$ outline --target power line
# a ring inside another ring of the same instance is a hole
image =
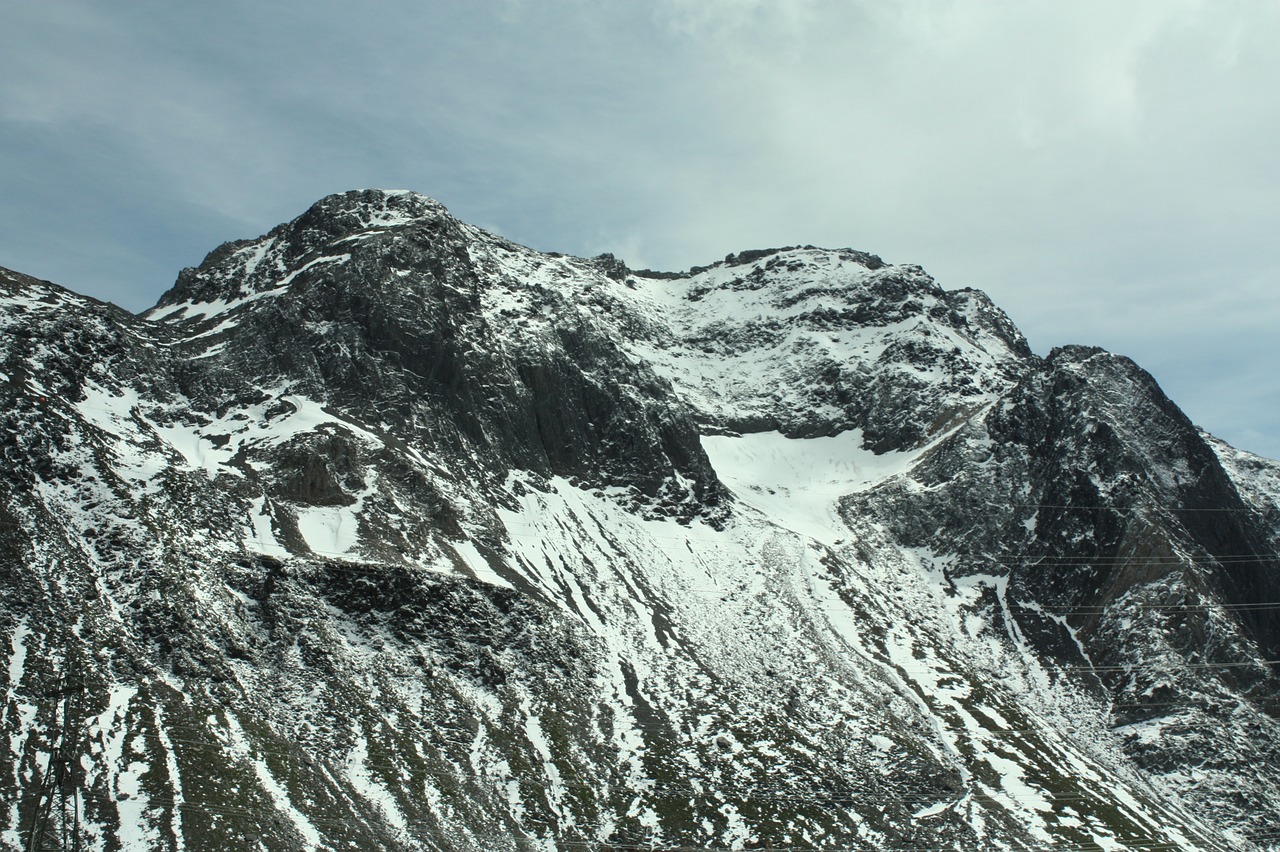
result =
[[[1184,513],[1204,512],[1209,513],[1229,513],[1254,512],[1258,511],[1248,506],[1243,508],[1205,507],[1147,506],[1138,506],[1122,507],[1103,505],[1060,504],[1032,503],[1011,503],[1006,505],[1020,508],[1043,509],[1079,510],[1086,511],[1122,511],[1127,512],[1146,511]]]

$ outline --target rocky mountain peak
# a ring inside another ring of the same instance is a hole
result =
[[[1280,737],[1275,660],[1280,653],[1280,464],[1236,451],[1198,431],[1135,363],[1093,347],[1064,347],[1037,358],[1010,319],[979,290],[947,290],[921,269],[852,250],[805,246],[749,251],[682,273],[635,272],[609,254],[589,259],[535,251],[460,222],[425,195],[368,190],[330,196],[259,238],[221,245],[142,318],[0,269],[0,670],[8,673],[0,716],[12,770],[1,775],[0,847],[96,849],[477,850],[665,848],[922,849],[1270,849],[1280,827]]]
[[[427,196],[409,191],[366,189],[334,194],[321,199],[296,219],[275,228],[260,238],[227,242],[210,252],[198,267],[182,269],[173,288],[163,294],[148,316],[182,322],[192,317],[183,314],[180,306],[228,304],[286,286],[298,274],[311,266],[348,258],[365,241],[374,240],[389,233],[415,232],[418,239],[438,238],[447,234],[456,237],[460,225],[439,202]]]
[[[444,205],[427,195],[407,190],[362,189],[332,194],[319,200],[291,224],[297,232],[305,233],[312,228],[323,233],[329,239],[337,239],[373,228],[396,227],[428,223],[451,217]]]

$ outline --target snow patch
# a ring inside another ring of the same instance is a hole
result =
[[[776,431],[736,436],[702,436],[702,446],[721,480],[731,489],[737,498],[788,529],[825,544],[833,544],[850,534],[837,512],[840,497],[868,489],[909,469],[924,450],[878,454],[863,448],[862,430],[850,430],[834,437],[789,438]]]
[[[265,495],[250,501],[249,512],[250,527],[246,531],[250,533],[242,540],[246,550],[278,558],[287,558],[291,553],[276,540],[274,532],[273,514],[267,504]]]
[[[479,551],[470,539],[466,539],[449,543],[463,561],[470,572],[478,579],[488,584],[510,589],[514,587],[497,573]]]
[[[318,555],[344,556],[349,554],[359,545],[359,518],[353,506],[322,506],[318,507],[300,507],[296,509],[298,528],[309,549]]]

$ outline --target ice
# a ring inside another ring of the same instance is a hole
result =
[[[176,453],[187,467],[203,471],[211,479],[226,474],[241,477],[245,473],[231,461],[245,448],[279,445],[300,434],[312,432],[326,426],[338,427],[364,441],[380,445],[379,437],[357,425],[325,411],[321,403],[280,388],[264,389],[267,400],[207,423],[159,422],[157,415],[164,410],[156,407],[145,417],[138,407],[139,400],[135,392],[127,391],[119,398],[91,384],[86,389],[88,397],[80,406],[84,415],[118,438],[115,448],[118,467],[122,476],[143,483],[150,481],[166,463],[163,454],[148,448],[148,431]],[[345,519],[335,517],[316,517],[315,524],[333,526]],[[290,410],[279,414],[279,402],[285,402]],[[172,408],[181,411],[187,407],[179,403]]]
[[[286,292],[287,288],[283,286],[256,292],[240,297],[228,299],[217,299],[199,303],[186,303],[175,305],[166,305],[152,310],[147,316],[165,322],[189,322],[215,317],[259,300],[279,296]]]
[[[159,847],[160,835],[150,824],[149,818],[151,809],[149,798],[141,788],[141,777],[150,768],[148,763],[134,760],[120,769],[116,777],[116,806],[119,817],[121,829],[117,836],[125,852],[149,852]]]
[[[219,448],[194,427],[179,423],[170,425],[151,424],[154,431],[167,445],[177,451],[190,467],[204,471],[211,479],[223,472],[238,472],[224,466],[231,456],[224,448]]]
[[[344,263],[350,260],[352,254],[348,253],[337,255],[323,256],[310,261],[287,275],[277,283],[277,289],[286,288],[296,277],[318,265],[323,264],[329,264]]]
[[[913,819],[918,820],[937,815],[956,805],[954,801],[945,800],[920,809],[913,814]]]
[[[109,433],[133,430],[132,418],[141,401],[136,390],[126,387],[113,391],[90,379],[84,383],[82,389],[83,399],[73,404],[75,409],[89,422]]]
[[[236,317],[228,317],[212,327],[193,335],[182,338],[183,342],[188,343],[197,340],[211,337],[236,327],[239,321]]]

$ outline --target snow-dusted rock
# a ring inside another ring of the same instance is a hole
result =
[[[1096,349],[1071,346],[1037,358],[1007,317],[977,290],[945,291],[921,270],[856,251],[797,247],[741,253],[683,274],[634,271],[612,256],[584,259],[539,253],[455,220],[437,202],[415,193],[368,191],[331,196],[264,237],[222,245],[140,318],[15,273],[0,272],[0,556],[0,643],[9,671],[1,719],[11,768],[0,775],[0,848],[55,847],[65,835],[92,849],[1136,848],[1273,849],[1280,834],[1280,729],[1273,661],[1280,656],[1280,467],[1199,433],[1134,363]]]

